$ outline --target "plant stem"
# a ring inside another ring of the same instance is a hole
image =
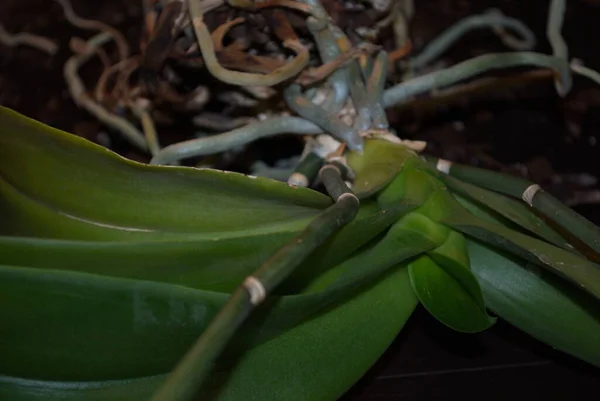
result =
[[[308,256],[338,230],[354,218],[359,208],[358,198],[351,192],[345,184],[338,168],[327,164],[320,171],[320,176],[329,194],[334,200],[334,204],[318,215],[301,234],[292,240],[267,261],[238,287],[207,328],[153,397],[150,401],[190,401],[195,397],[199,387],[210,373],[215,362],[239,328],[255,307],[261,304],[271,291],[287,278],[304,260]]]
[[[593,250],[596,254],[600,256],[600,229],[591,222],[583,217],[551,195],[544,191],[536,184],[522,178],[474,167],[452,163],[439,158],[435,163],[439,170],[451,176],[483,188],[521,199],[537,210],[557,223]]]

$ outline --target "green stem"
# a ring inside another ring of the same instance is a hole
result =
[[[600,229],[595,225],[548,193],[542,190],[535,184],[525,179],[479,168],[452,163],[435,161],[437,167],[444,166],[441,170],[454,177],[477,186],[517,198],[522,199],[541,213],[557,223],[593,250],[600,256]]]
[[[233,336],[255,307],[261,304],[268,295],[282,282],[318,247],[332,235],[356,216],[360,205],[357,197],[348,189],[336,167],[328,165],[322,168],[320,172],[321,178],[328,192],[335,202],[312,221],[302,233],[287,244],[250,276],[235,291],[194,345],[151,399],[151,401],[189,401],[194,399],[200,386],[209,374],[215,362]]]
[[[308,187],[314,180],[323,164],[323,159],[315,153],[311,151],[303,158],[287,181],[288,184],[297,186]]]

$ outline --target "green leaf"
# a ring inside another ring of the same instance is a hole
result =
[[[240,282],[298,233],[284,231],[279,233],[259,234],[247,234],[241,237],[201,239],[190,239],[135,242],[81,241],[12,237],[0,237],[0,264],[77,271],[119,277],[165,282],[206,290],[229,292],[238,286]],[[358,248],[386,229],[406,211],[401,208],[380,210],[374,202],[365,202],[356,219],[337,233],[298,268],[298,274],[286,282],[278,293],[294,293],[317,275],[342,262]]]
[[[450,267],[443,268],[429,256],[423,255],[409,264],[409,273],[412,286],[419,300],[428,311],[438,320],[449,327],[460,332],[473,333],[485,330],[492,326],[496,320],[488,316],[482,303],[479,286],[476,280],[469,270],[455,264],[449,264]],[[476,292],[475,298],[471,292]]]
[[[405,169],[402,174],[414,176],[413,181],[420,175],[426,186],[432,187],[428,200],[417,210],[438,223],[446,225],[471,237],[479,239],[493,246],[510,252],[552,272],[558,276],[569,281],[600,300],[600,266],[574,253],[511,229],[501,224],[496,224],[476,216],[460,204],[457,200],[439,180],[428,174],[429,180],[424,176],[425,170],[415,170]],[[391,189],[392,185],[384,191]]]
[[[416,157],[416,153],[405,146],[381,139],[367,139],[364,144],[364,149],[362,153],[350,152],[347,157],[347,161],[355,175],[353,191],[360,199],[366,198],[375,194],[391,182],[403,167],[404,162],[408,159]]]
[[[264,262],[297,233],[283,232],[243,236],[238,238],[190,239],[135,242],[91,241],[79,241],[36,238],[0,237],[0,264],[18,266],[84,272],[107,276],[165,282],[204,290],[229,292],[236,288],[242,280]]]
[[[488,308],[507,321],[539,340],[557,349],[600,367],[600,308],[593,298],[575,288],[569,283],[551,274],[546,274],[540,269],[524,260],[492,247],[478,240],[467,239],[468,247],[472,270],[481,285]],[[466,200],[462,200],[467,208],[475,214],[491,222],[500,223],[502,219]]]
[[[481,206],[490,209],[530,232],[551,243],[564,249],[571,251],[572,248],[563,237],[562,237],[537,215],[532,212],[532,209],[523,202],[461,181],[445,174],[439,174],[438,176],[452,191],[467,197]]]
[[[501,317],[540,341],[587,362],[600,367],[600,307],[594,299],[555,276],[528,268],[528,262],[494,249],[488,245],[475,240],[467,240],[473,271],[481,284],[488,307]]]
[[[0,320],[11,330],[0,332],[0,372],[9,375],[64,380],[116,379],[151,375],[168,371],[193,342],[228,298],[228,294],[192,289],[180,286],[145,281],[115,278],[67,271],[6,266],[0,269],[0,305],[11,305],[0,309]],[[390,229],[384,239],[333,269],[338,275],[320,291],[270,298],[254,314],[232,347],[249,347],[273,338],[330,306],[339,304],[397,264],[436,246],[423,236],[406,236],[399,223]]]
[[[475,302],[484,314],[486,311],[486,307],[481,289],[470,268],[470,261],[465,239],[462,234],[455,231],[451,231],[446,241],[440,246],[428,252],[428,255],[441,267],[448,273],[459,283]]]
[[[425,218],[415,213],[409,213],[394,224],[383,237],[372,242],[370,246],[354,257],[344,262],[332,269],[331,273],[314,281],[309,289],[313,291],[322,288],[332,291],[337,287],[347,288],[348,285],[354,285],[368,281],[373,274],[383,274],[392,266],[410,259],[433,249],[441,243],[436,242],[440,238],[433,237],[418,229]]]
[[[444,214],[438,221],[470,236],[481,240],[497,248],[502,249],[531,262],[569,281],[577,287],[600,299],[600,266],[578,255],[506,227],[502,225],[491,223],[470,213],[456,202],[456,207],[453,213]]]
[[[209,382],[214,387],[203,389],[203,400],[211,401],[258,400],[262,401],[295,400],[333,401],[338,398],[365,373],[368,368],[377,360],[401,329],[415,308],[417,301],[410,287],[407,270],[403,268],[394,268],[393,272],[348,301],[294,328],[264,344],[245,352],[238,361],[222,366]],[[166,376],[160,376],[120,381],[66,382],[53,382],[0,376],[0,399],[21,401],[146,401]],[[174,338],[168,335],[168,341],[163,340],[163,346]],[[374,305],[381,305],[377,312],[373,313]]]
[[[84,139],[49,127],[4,108],[0,109],[0,234],[8,235],[74,239],[130,241],[190,237],[204,238],[241,236],[247,233],[264,234],[301,229],[321,210],[332,203],[327,196],[305,188],[294,188],[280,182],[263,178],[252,179],[241,174],[205,169],[151,166],[130,161]]]
[[[336,271],[328,268],[344,262],[358,250],[376,237],[383,235],[388,228],[402,217],[418,206],[416,205],[405,203],[393,207],[380,209],[375,202],[367,200],[362,202],[360,211],[355,219],[339,231],[328,241],[307,258],[291,277],[287,280],[275,291],[280,294],[285,293],[301,292],[312,286],[314,282],[321,281],[321,276],[338,277]]]
[[[405,161],[402,169],[384,189],[377,196],[378,203],[383,207],[388,207],[399,202],[404,202],[408,201],[422,206],[435,190],[439,183],[436,179],[425,172],[421,171],[421,165],[424,164],[420,159],[414,158],[410,158]]]

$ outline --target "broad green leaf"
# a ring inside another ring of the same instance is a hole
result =
[[[321,210],[332,203],[327,196],[308,189],[290,187],[286,184],[265,178],[252,179],[241,174],[213,170],[143,165],[123,158],[108,150],[76,136],[49,127],[4,108],[0,108],[0,221],[0,234],[72,239],[111,240],[145,240],[161,238],[218,237],[239,236],[250,232],[256,234],[295,230],[302,227]]]
[[[360,211],[355,219],[339,231],[328,241],[320,247],[302,263],[291,276],[277,289],[276,293],[290,293],[301,291],[314,282],[320,280],[320,275],[331,275],[336,276],[336,272],[327,268],[340,264],[356,253],[358,249],[377,237],[383,235],[387,229],[399,219],[417,207],[417,205],[406,203],[397,206],[380,209],[375,202],[367,200],[362,202]]]
[[[227,293],[213,292],[154,282],[107,277],[67,271],[6,266],[0,269],[0,305],[11,305],[0,309],[0,320],[10,329],[0,333],[0,372],[8,375],[63,380],[117,379],[151,375],[168,371],[202,331],[228,297]],[[282,333],[328,307],[339,304],[397,264],[436,246],[423,236],[409,237],[392,227],[383,241],[351,258],[335,269],[339,276],[321,290],[303,294],[272,297],[255,312],[243,332],[232,345],[234,349],[259,344]]]
[[[239,285],[244,278],[257,268],[290,240],[297,233],[291,232],[284,232],[218,239],[209,239],[131,242],[85,241],[62,240],[38,238],[0,237],[0,264],[8,265],[84,272],[108,276],[169,283],[206,290],[228,292]]]
[[[485,313],[486,307],[481,289],[470,268],[470,261],[465,239],[462,234],[452,230],[446,241],[440,246],[428,252],[428,256],[454,278],[464,289],[478,306],[481,311]]]
[[[365,372],[380,356],[402,328],[416,306],[417,301],[411,289],[406,268],[395,268],[392,272],[348,301],[318,316],[255,348],[246,351],[238,361],[220,367],[221,371],[208,381],[215,387],[204,389],[202,400],[213,401],[236,401],[240,400],[273,401],[285,400],[294,401],[333,401],[339,397],[362,376]],[[58,382],[0,377],[0,399],[18,401],[146,401],[164,379],[164,375],[123,381]],[[374,314],[373,309],[375,305],[383,305]]]
[[[494,249],[488,245],[475,240],[467,240],[473,271],[482,286],[487,305],[493,312],[538,340],[589,363],[600,367],[600,308],[595,300],[586,294],[578,291],[569,284],[548,273],[538,274],[527,268],[528,262]]]
[[[426,216],[418,212],[412,212],[401,218],[399,222],[394,225],[394,227],[401,228],[406,231],[413,231],[428,239],[439,247],[447,240],[451,230],[446,227],[435,222]]]
[[[7,157],[0,160],[0,187],[4,188],[4,197],[0,199],[0,217],[4,217],[1,232],[12,235],[24,235],[38,238],[20,238],[0,237],[0,263],[15,265],[84,271],[111,276],[167,282],[215,291],[229,291],[294,235],[298,234],[318,211],[317,204],[327,205],[330,201],[321,194],[264,179],[253,179],[232,173],[184,168],[146,166],[127,161],[104,149],[79,138],[42,125],[4,109],[0,109],[0,121],[4,122],[0,135],[0,143],[5,144],[0,150],[31,157],[34,162],[18,175],[20,159],[13,162]],[[318,268],[323,270],[338,263],[391,224],[398,214],[391,210],[381,210],[373,203],[364,205],[357,219],[338,233],[299,269],[299,274],[305,272],[304,281],[311,280],[310,273]],[[141,223],[153,221],[162,225],[158,231],[136,227],[124,229],[100,221],[115,211],[122,207]],[[243,215],[234,232],[224,232],[215,221],[232,221],[236,215]],[[5,180],[8,174],[27,187],[18,191]],[[98,200],[104,195],[113,196],[115,201],[111,207]],[[44,192],[45,184],[53,182],[60,190]],[[74,217],[83,208],[88,215],[84,221]],[[54,207],[53,201],[68,205],[62,209]],[[53,145],[41,155],[36,154],[47,145]],[[38,171],[43,173],[44,182],[36,179]],[[22,191],[28,191],[34,195],[25,197]],[[203,204],[209,202],[211,208],[207,211]],[[156,208],[149,206],[148,201],[155,202]],[[147,196],[150,190],[158,196]],[[78,239],[60,242],[62,238]],[[306,216],[298,219],[298,212]]]
[[[465,209],[439,180],[422,170],[417,169],[413,170],[406,168],[400,175],[412,176],[411,180],[415,181],[416,177],[422,177],[424,184],[433,188],[424,204],[417,210],[430,218],[434,221],[448,226],[469,236],[477,238],[498,248],[506,250],[552,272],[558,276],[569,281],[600,300],[600,266],[576,254],[519,232],[500,224],[496,224],[480,218]],[[393,184],[385,190],[389,191]],[[429,175],[429,180],[423,175]]]
[[[420,170],[421,162],[417,157],[407,159],[404,163],[403,168],[393,179],[377,196],[378,203],[383,207],[407,201],[421,205],[427,201],[438,184],[435,179],[428,174]]]
[[[567,250],[572,250],[572,247],[562,237],[537,215],[533,213],[531,208],[527,206],[524,202],[496,193],[459,180],[447,175],[441,174],[437,176],[453,191],[469,198],[484,207],[492,210],[548,242]]]
[[[231,291],[246,277],[298,233],[284,231],[279,233],[259,234],[247,234],[241,237],[202,239],[189,239],[135,242],[83,241],[11,237],[0,237],[0,263],[8,265],[79,271],[116,277],[131,278],[172,283],[194,288],[227,292]],[[337,233],[298,268],[298,274],[278,289],[278,293],[293,293],[317,274],[341,262],[375,236],[387,228],[406,211],[400,208],[380,210],[374,202],[365,202],[356,219]]]
[[[270,352],[264,352],[257,362],[250,353],[247,365],[243,359],[240,367],[256,376],[237,374],[233,380],[227,383],[229,387],[219,395],[225,400],[234,401],[245,399],[254,401],[303,400],[336,400],[365,374],[367,368],[377,361],[387,346],[392,342],[414,310],[417,304],[416,298],[411,289],[406,266],[391,266],[385,280],[376,282],[372,296],[366,291],[358,301],[356,298],[336,309],[349,308],[337,315],[330,316],[324,315],[319,328],[310,321],[288,340],[285,335],[272,341],[283,340],[276,344],[266,343]],[[270,383],[271,393],[264,394],[264,383]],[[367,315],[380,315],[375,318]],[[246,398],[244,394],[253,394]],[[239,388],[235,392],[233,386]]]
[[[584,258],[563,249],[526,235],[501,225],[489,222],[470,213],[455,201],[455,209],[453,213],[449,213],[440,218],[439,222],[447,225],[470,236],[481,240],[497,248],[502,249],[527,260],[569,281],[577,287],[600,299],[600,266]]]
[[[350,152],[347,157],[347,161],[355,175],[353,191],[360,199],[366,198],[378,192],[393,180],[397,174],[403,167],[405,160],[416,157],[416,153],[405,146],[381,139],[367,139],[364,144],[364,149],[362,153]]]
[[[484,293],[487,306],[502,318],[539,340],[555,348],[600,367],[600,308],[593,298],[577,290],[570,284],[532,265],[524,260],[499,250],[495,249],[479,240],[467,239],[472,271],[476,275]],[[502,218],[494,215],[465,199],[461,202],[474,214],[491,222],[502,223]]]
[[[409,273],[413,289],[419,300],[428,311],[440,322],[459,332],[473,333],[485,330],[494,325],[495,319],[489,317],[485,310],[481,308],[480,300],[473,297],[469,291],[478,286],[476,279],[471,275],[467,275],[468,270],[460,270],[455,267],[452,271],[459,277],[461,282],[439,265],[429,256],[424,255],[409,263]],[[467,287],[462,282],[468,282]]]
[[[388,207],[398,203],[407,202],[419,204],[420,206],[416,211],[437,222],[442,216],[453,213],[456,208],[460,208],[446,186],[438,179],[430,173],[429,168],[424,160],[415,157],[407,160],[404,164],[404,168],[384,190],[383,189],[376,199],[381,207]]]
[[[583,245],[579,250],[589,255],[594,260],[600,260],[600,228],[561,202],[550,194],[542,190],[537,192],[533,198],[531,206],[554,223],[559,233],[575,245]],[[456,164],[452,164],[449,170],[450,175],[474,185],[520,199],[527,189],[531,187],[533,183],[522,178],[502,173],[471,166]],[[430,158],[428,164],[433,164]]]
[[[431,250],[440,245],[439,238],[430,236],[426,233],[417,229],[422,221],[421,216],[414,213],[409,213],[393,225],[382,238],[372,241],[371,246],[352,258],[335,267],[332,271],[315,280],[309,288],[310,292],[323,288],[331,291],[341,287],[346,289],[349,283],[354,286],[358,283],[362,283],[371,279],[374,274],[383,274],[392,266]]]

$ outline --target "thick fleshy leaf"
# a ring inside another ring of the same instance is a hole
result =
[[[0,234],[56,238],[106,240],[131,240],[182,237],[228,237],[250,232],[257,234],[296,230],[304,225],[321,210],[332,203],[327,196],[308,189],[290,187],[283,183],[263,178],[251,179],[241,174],[206,169],[202,170],[188,168],[148,166],[125,159],[106,149],[81,138],[49,127],[4,108],[0,108],[0,221]]]
[[[414,204],[405,203],[389,208],[379,208],[376,203],[367,200],[361,203],[361,208],[357,217],[336,234],[327,242],[310,255],[296,270],[275,292],[280,293],[292,293],[305,290],[307,286],[312,286],[314,281],[324,274],[336,276],[336,272],[328,268],[344,262],[360,248],[374,239],[384,236],[386,229],[418,206]]]
[[[356,176],[354,181],[353,192],[361,199],[369,197],[379,191],[393,180],[397,174],[403,167],[403,163],[407,159],[416,157],[416,153],[405,146],[381,139],[369,139],[365,141],[363,153],[350,152],[347,157],[348,163]]]
[[[295,232],[283,232],[218,239],[209,239],[131,242],[93,241],[79,241],[38,238],[0,237],[0,264],[8,265],[84,272],[108,276],[169,283],[206,290],[228,292],[239,285],[242,280],[264,262],[289,240],[294,236]]]
[[[452,207],[453,211],[440,216],[438,221],[462,232],[467,235],[481,240],[495,247],[502,249],[527,260],[541,267],[566,280],[600,300],[600,266],[571,252],[511,229],[499,224],[495,224],[474,215],[468,211],[455,200],[448,199],[447,208]]]
[[[467,239],[471,268],[481,285],[488,308],[506,320],[535,338],[555,348],[600,367],[600,308],[593,298],[577,290],[570,284],[540,269],[524,260],[494,248],[480,240]],[[459,199],[463,205],[476,215],[493,223],[502,223],[502,218],[491,214],[470,200]]]
[[[266,343],[247,351],[234,363],[220,367],[221,371],[208,381],[214,387],[203,389],[203,399],[210,401],[258,400],[262,401],[297,400],[334,401],[354,384],[379,357],[395,337],[415,308],[417,301],[410,287],[407,270],[403,268],[395,268],[393,272],[348,301],[294,328]],[[146,401],[164,379],[164,375],[124,381],[64,382],[52,382],[4,377],[0,376],[0,398],[15,401]],[[373,305],[383,305],[377,313],[373,313]]]
[[[383,190],[377,195],[377,199],[380,206],[385,207],[402,202],[408,202],[415,203],[421,206],[431,197],[431,195],[439,185],[439,181],[432,177],[428,173],[421,171],[421,167],[425,163],[416,157],[405,159],[403,168]]]
[[[229,294],[191,289],[185,287],[137,280],[121,279],[67,271],[18,267],[0,267],[0,304],[12,306],[0,309],[0,319],[9,330],[0,332],[0,373],[16,376],[64,380],[117,379],[151,375],[168,371],[187,349],[227,299]],[[330,306],[339,304],[394,266],[435,246],[425,237],[411,230],[403,230],[401,221],[390,229],[383,239],[332,270],[336,275],[327,277],[329,282],[319,290],[312,287],[310,293],[271,298],[256,311],[232,347],[236,348],[252,346],[274,337]]]
[[[595,300],[586,294],[580,292],[564,281],[536,267],[530,269],[526,261],[496,250],[481,241],[468,240],[468,246],[472,264],[472,269],[482,287],[487,305],[493,312],[538,340],[580,359],[600,367],[600,308]]]
[[[409,273],[412,286],[419,300],[428,311],[438,320],[449,327],[460,332],[472,333],[482,331],[492,326],[496,320],[487,315],[486,311],[482,310],[479,299],[474,298],[467,289],[478,288],[477,280],[463,271],[457,269],[453,271],[460,271],[460,281],[439,265],[429,256],[423,255],[409,264]],[[467,287],[462,283],[467,282]]]
[[[417,210],[434,221],[448,226],[469,236],[480,239],[494,246],[526,259],[550,271],[600,299],[600,266],[576,254],[502,225],[493,223],[475,216],[461,205],[449,191],[444,184],[428,172],[429,168],[417,166],[409,169],[407,161],[403,170],[394,181],[383,191],[382,195],[389,195],[389,200],[385,203],[381,203],[381,195],[378,199],[383,207],[401,196],[393,194],[392,189],[396,190],[400,193],[416,193],[425,203]],[[421,189],[411,191],[410,187],[418,187],[420,181]]]
[[[370,280],[373,274],[383,274],[392,266],[434,249],[441,244],[438,237],[430,235],[425,231],[419,229],[425,219],[415,213],[409,213],[393,225],[384,236],[373,241],[370,246],[354,257],[337,266],[330,271],[316,278],[307,289],[307,291],[316,291],[324,289],[330,291],[338,287],[345,288],[349,285],[354,285]]]
[[[480,286],[470,269],[470,261],[465,239],[462,234],[455,231],[451,231],[446,240],[442,245],[427,253],[433,260],[456,280],[464,289],[478,306],[480,310],[484,313],[486,312],[486,307]]]
[[[562,236],[580,247],[580,252],[588,254],[590,258],[596,260],[600,260],[600,227],[585,218],[547,192],[539,189],[531,199],[531,205],[539,213],[555,223],[556,228]],[[471,166],[457,164],[453,163],[449,169],[448,174],[465,182],[519,199],[535,184],[522,178],[511,175]]]
[[[249,274],[265,261],[298,232],[283,232],[253,235],[247,234],[241,237],[202,239],[189,239],[136,242],[82,241],[14,237],[0,237],[0,264],[87,272],[115,277],[131,278],[172,283],[194,288],[227,292],[231,291]],[[294,293],[314,276],[341,262],[361,246],[386,229],[406,211],[400,208],[381,210],[373,203],[365,202],[355,220],[338,232],[298,268],[298,274],[278,289],[278,293]]]
[[[533,210],[524,203],[508,197],[476,186],[459,180],[447,175],[438,175],[443,182],[447,184],[452,191],[467,197],[481,206],[501,215],[521,227],[543,239],[555,245],[567,250],[571,251],[572,247],[560,235],[538,216],[531,211]]]

